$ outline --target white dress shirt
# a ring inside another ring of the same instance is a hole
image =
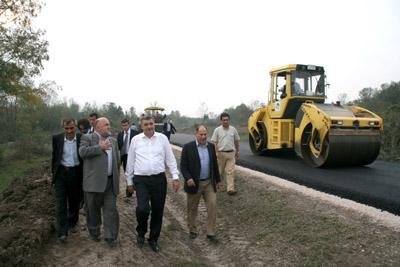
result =
[[[68,140],[65,136],[64,138],[63,153],[62,158],[60,163],[64,166],[67,167],[71,167],[78,166],[79,164],[78,154],[77,150],[77,146],[76,141],[77,143],[76,134],[75,136],[72,140]]]
[[[126,169],[126,178],[128,186],[133,185],[133,176],[138,175],[149,176],[165,172],[167,166],[174,179],[175,180],[179,179],[179,173],[174,155],[173,154],[172,148],[166,136],[163,134],[156,132],[150,139],[142,133],[137,135],[132,139],[128,153],[128,157]]]
[[[107,155],[107,163],[108,161],[107,168],[107,175],[109,176],[113,175],[112,164],[112,147],[106,150],[105,151]],[[111,143],[109,139],[110,138],[103,138],[99,133],[95,131],[99,138],[99,140],[102,140],[106,142],[107,143]]]

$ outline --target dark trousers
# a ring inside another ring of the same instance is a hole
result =
[[[168,132],[166,131],[162,133],[168,138],[166,139],[170,140],[171,132]]]
[[[167,183],[165,173],[160,173],[160,174],[149,176],[134,176],[134,182],[137,194],[137,201],[136,216],[138,225],[136,229],[139,236],[144,237],[147,231],[148,219],[151,211],[150,232],[149,241],[157,241],[161,231],[163,215],[167,189]]]
[[[121,162],[123,167],[124,173],[126,170],[127,160],[127,156],[128,156],[126,153],[125,155],[121,155]],[[126,188],[126,197],[132,197],[132,193],[130,193]]]
[[[57,233],[59,237],[68,234],[68,229],[73,227],[77,224],[79,216],[79,205],[82,194],[82,178],[78,176],[77,168],[68,168],[60,166],[57,171],[56,176],[54,188],[55,188],[56,202]]]
[[[119,215],[116,204],[116,196],[114,195],[112,183],[112,177],[109,176],[105,192],[85,192],[85,203],[87,226],[90,235],[94,237],[100,237],[100,229],[102,222],[102,216],[103,214],[104,234],[104,238],[114,239],[115,241],[118,237],[119,227]]]

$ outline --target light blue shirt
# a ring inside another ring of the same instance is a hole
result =
[[[77,150],[77,146],[76,141],[77,143],[76,136],[75,136],[73,140],[68,140],[65,136],[64,139],[63,153],[62,157],[61,164],[66,167],[71,167],[78,166],[79,164],[78,154]]]
[[[105,150],[105,151],[107,155],[107,175],[109,176],[113,175],[112,164],[112,147],[109,149]],[[107,143],[111,143],[111,142],[107,136],[107,138],[103,138],[99,133],[95,131],[99,138],[99,140],[102,140],[106,142]]]
[[[210,163],[210,159],[208,149],[208,145],[207,143],[204,145],[199,144],[196,139],[196,143],[198,150],[199,157],[200,159],[200,163],[201,167],[199,180],[205,180],[209,178]]]

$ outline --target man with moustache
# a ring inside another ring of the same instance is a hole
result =
[[[104,229],[104,238],[107,244],[111,247],[115,246],[118,235],[119,227],[119,216],[116,205],[116,197],[119,192],[119,166],[120,166],[118,145],[116,139],[111,137],[110,124],[107,118],[102,117],[97,119],[94,124],[95,129],[94,133],[83,135],[81,141],[79,152],[84,161],[83,176],[83,188],[85,200],[87,226],[91,239],[95,241],[100,241],[100,229],[102,221],[102,213],[103,211]]]
[[[63,243],[67,240],[68,232],[77,233],[77,225],[79,217],[79,205],[82,194],[82,160],[79,156],[78,151],[80,143],[81,135],[76,132],[75,119],[64,119],[63,124],[64,132],[53,136],[52,141],[52,183],[54,186],[56,198],[56,208],[57,236],[58,240]]]

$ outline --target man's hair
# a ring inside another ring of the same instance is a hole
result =
[[[85,118],[78,120],[77,127],[78,125],[78,129],[80,125],[84,126],[85,130],[86,129],[90,128],[90,123],[88,119]]]
[[[65,118],[64,120],[63,118],[62,124],[63,126],[68,124],[73,123],[75,126],[76,124],[76,123],[74,119],[72,118]]]
[[[230,116],[227,112],[223,112],[222,114],[221,112],[220,119],[221,121],[223,117],[228,117],[230,120]]]
[[[196,124],[195,127],[196,134],[202,126],[203,127],[204,127],[208,133],[208,127],[207,129],[206,125],[202,124]]]
[[[96,112],[93,112],[89,114],[89,117],[96,117],[96,119],[100,117],[99,116]]]
[[[129,120],[126,118],[125,118],[121,120],[121,124],[128,123],[129,125]]]
[[[154,122],[154,118],[152,116],[146,115],[144,117],[143,115],[140,119],[140,124],[141,124],[143,120],[153,120]]]

